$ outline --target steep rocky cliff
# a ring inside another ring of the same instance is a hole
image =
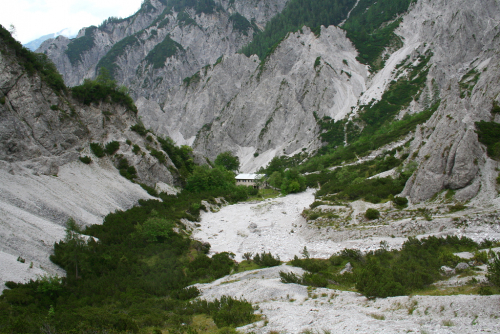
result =
[[[418,152],[420,166],[414,176],[408,183],[403,193],[416,202],[428,199],[441,190],[446,189],[457,190],[456,198],[463,201],[470,199],[480,193],[477,203],[488,203],[498,197],[495,188],[498,163],[487,156],[483,145],[478,142],[476,122],[498,120],[491,112],[493,103],[498,97],[500,90],[498,85],[499,77],[498,38],[500,31],[500,9],[497,1],[467,1],[457,0],[452,2],[444,1],[419,1],[413,10],[405,17],[400,33],[407,40],[415,40],[421,45],[427,44],[434,54],[432,61],[433,66],[429,74],[429,78],[434,78],[440,89],[441,106],[429,121],[417,130],[411,147],[413,152]],[[448,8],[444,12],[441,8]]]
[[[164,100],[164,92],[171,86],[180,84],[183,78],[190,76],[204,66],[215,63],[218,58],[224,54],[232,54],[251,40],[254,32],[285,6],[287,0],[217,1],[209,1],[203,7],[196,1],[192,6],[181,1],[147,0],[137,13],[126,19],[117,19],[105,21],[101,26],[82,29],[76,39],[72,40],[61,37],[44,42],[37,51],[48,55],[54,62],[69,86],[81,84],[85,78],[94,78],[101,67],[109,69],[118,83],[126,85],[135,99],[142,96],[159,101]]]
[[[292,33],[262,65],[256,56],[248,58],[242,55],[226,56],[220,63],[203,70],[188,83],[170,90],[164,103],[158,107],[142,98],[137,101],[142,120],[156,132],[168,134],[177,141],[189,143],[212,159],[220,152],[228,150],[235,152],[241,157],[243,170],[253,170],[266,163],[276,155],[292,154],[306,150],[311,151],[321,146],[316,118],[326,116],[338,119],[343,118],[356,103],[361,93],[366,89],[365,82],[369,73],[366,67],[356,60],[356,50],[340,28],[332,27],[322,29],[319,37],[305,27],[302,32]]]
[[[45,272],[62,274],[61,270],[49,261],[48,254],[52,251],[53,243],[64,237],[64,224],[71,216],[80,224],[98,224],[109,212],[127,209],[136,204],[138,200],[152,198],[139,184],[131,182],[121,175],[117,167],[126,159],[136,182],[166,190],[177,183],[175,166],[161,149],[153,134],[150,142],[129,128],[138,122],[136,114],[127,106],[108,102],[98,104],[84,105],[63,90],[54,90],[38,72],[32,68],[32,58],[22,60],[10,46],[14,43],[11,37],[7,42],[3,35],[0,40],[0,237],[2,241],[0,245],[0,282],[21,277],[32,278]],[[115,140],[120,147],[112,154],[99,158],[95,156],[89,145],[91,143],[104,145]],[[152,149],[163,152],[166,161],[162,163],[150,154]],[[85,156],[93,160],[88,165],[79,160]]]
[[[491,113],[493,102],[498,100],[498,44],[500,12],[496,1],[433,1],[421,0],[410,6],[409,11],[400,16],[401,22],[395,32],[400,41],[386,48],[382,56],[385,65],[379,70],[371,72],[356,60],[358,53],[342,30],[334,27],[322,28],[320,36],[316,36],[307,28],[289,35],[261,65],[256,57],[229,55],[217,63],[202,70],[188,82],[169,91],[165,100],[158,104],[143,98],[138,99],[139,113],[147,126],[180,142],[187,143],[212,159],[221,151],[230,150],[240,155],[245,172],[266,164],[275,155],[292,155],[303,150],[311,152],[321,147],[319,119],[326,115],[337,120],[351,120],[362,131],[365,125],[362,115],[375,103],[385,98],[392,84],[402,79],[410,83],[416,77],[408,77],[410,73],[422,75],[423,84],[411,98],[411,103],[398,112],[394,119],[400,119],[406,114],[416,114],[440,101],[439,107],[430,119],[407,138],[412,139],[407,162],[416,161],[419,167],[402,193],[416,203],[425,200],[444,189],[456,190],[455,199],[462,201],[468,200],[479,194],[478,198],[491,200],[496,197],[497,162],[487,156],[484,146],[478,141],[476,121],[492,121],[498,117]]]
[[[120,82],[130,87],[145,125],[162,135],[168,135],[180,144],[188,144],[212,160],[220,152],[229,150],[239,155],[243,171],[252,171],[268,163],[274,156],[295,154],[304,151],[312,154],[325,145],[320,136],[323,130],[319,122],[326,116],[346,124],[340,136],[345,136],[345,144],[351,145],[352,129],[361,133],[368,124],[364,116],[377,101],[389,102],[388,93],[393,88],[396,102],[398,92],[393,83],[404,81],[411,85],[418,74],[422,83],[410,97],[411,103],[402,105],[389,119],[401,119],[439,105],[431,118],[406,137],[412,139],[406,162],[416,161],[419,167],[402,192],[416,202],[422,201],[445,189],[456,190],[456,199],[462,201],[474,198],[496,198],[496,162],[488,156],[476,133],[478,121],[490,121],[498,117],[490,112],[498,94],[497,44],[499,13],[496,1],[462,1],[432,2],[421,0],[411,2],[409,9],[379,26],[378,31],[392,24],[400,25],[378,60],[367,61],[370,46],[348,38],[352,16],[361,17],[376,2],[360,1],[351,9],[352,15],[346,22],[347,32],[332,26],[313,32],[307,27],[288,35],[265,60],[234,53],[249,40],[256,27],[262,27],[271,16],[283,9],[285,1],[220,1],[213,11],[190,7],[177,11],[166,2],[152,1],[133,17],[119,22],[112,22],[79,35],[108,36],[109,42],[99,44],[103,51],[99,54],[97,46],[82,54],[84,58],[96,54],[91,62],[81,61],[71,69],[86,67],[87,77],[94,76],[98,61],[111,69]],[[70,63],[62,49],[69,43],[61,38],[43,48],[57,62],[56,52]],[[248,20],[247,30],[238,30],[233,19],[236,11]],[[168,50],[168,57],[154,57],[159,50]],[[73,70],[66,72],[58,62],[68,81]],[[75,82],[79,82],[86,76],[81,74]],[[128,29],[127,34],[115,35]],[[359,62],[370,63],[371,68]]]

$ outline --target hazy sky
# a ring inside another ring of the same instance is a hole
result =
[[[143,0],[12,0],[9,5],[5,4],[0,11],[0,24],[8,29],[11,23],[15,26],[16,30],[15,38],[24,44],[44,35],[58,32],[66,28],[70,28],[75,33],[81,28],[92,25],[98,25],[105,19],[111,16],[120,17],[127,17],[136,12],[140,7]]]

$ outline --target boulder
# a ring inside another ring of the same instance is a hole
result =
[[[341,275],[345,273],[352,273],[353,268],[351,264],[350,263],[349,261],[345,266],[340,273]]]
[[[457,265],[455,268],[456,271],[462,271],[468,269],[470,267],[469,264],[465,263],[466,262],[462,262],[458,264]]]
[[[455,273],[455,269],[449,268],[451,267],[443,266],[440,269],[440,270],[444,275],[449,276],[454,275]]]

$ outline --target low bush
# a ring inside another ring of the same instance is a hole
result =
[[[117,168],[119,169],[120,175],[130,180],[137,178],[137,171],[134,166],[130,166],[128,160],[125,158],[121,158],[118,162]]]
[[[394,199],[393,201],[396,206],[402,208],[406,207],[408,203],[408,199],[403,197],[394,197]]]
[[[448,206],[449,210],[449,212],[454,212],[461,211],[467,208],[466,206],[460,203],[457,204]]]
[[[245,300],[239,300],[226,296],[222,296],[222,297],[211,302],[204,300],[198,300],[191,303],[191,307],[198,313],[203,313],[211,315],[214,321],[219,328],[226,327],[236,327],[251,322],[254,318],[254,311],[252,305]]]
[[[299,276],[292,272],[287,273],[282,271],[280,271],[280,279],[282,283],[293,283],[300,284],[304,285],[302,277]]]
[[[151,156],[157,158],[160,163],[165,163],[167,159],[167,158],[164,153],[164,152],[156,150],[157,149],[152,149],[150,152]]]
[[[374,220],[380,218],[380,212],[378,210],[371,208],[370,208],[366,210],[365,214],[365,218],[369,219],[370,220]]]
[[[478,138],[480,142],[486,145],[487,149],[487,153],[489,157],[496,160],[500,160],[500,124],[493,122],[480,121],[475,123],[477,129]]]
[[[86,164],[90,164],[92,161],[92,159],[91,158],[87,156],[82,156],[84,157],[79,157],[79,160],[84,163]]]
[[[140,183],[140,186],[150,195],[156,197],[160,196],[159,195],[158,191],[154,188],[142,183]]]
[[[108,155],[112,155],[117,151],[118,151],[120,147],[120,143],[116,141],[112,141],[112,142],[107,143],[104,148],[104,152]]]
[[[253,258],[253,261],[258,265],[262,267],[270,267],[277,266],[281,264],[281,262],[278,256],[274,257],[270,252],[268,253],[264,252],[260,254],[256,254]]]
[[[145,127],[142,122],[138,122],[137,124],[131,126],[130,129],[135,132],[142,136],[145,136],[148,132],[148,131]]]
[[[90,147],[95,156],[96,156],[99,158],[103,157],[105,156],[105,152],[103,147],[102,144],[98,143],[90,143]]]

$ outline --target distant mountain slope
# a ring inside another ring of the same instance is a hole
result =
[[[210,158],[227,149],[239,155],[245,172],[266,164],[275,156],[308,152],[318,154],[308,158],[308,172],[369,155],[371,151],[406,137],[405,164],[414,163],[419,166],[402,193],[416,203],[425,200],[444,190],[450,189],[458,202],[476,198],[480,206],[498,200],[496,181],[498,164],[494,146],[500,139],[486,131],[489,122],[498,122],[499,76],[498,44],[500,12],[496,1],[467,1],[462,0],[430,2],[422,1],[399,1],[408,7],[391,6],[392,1],[379,1],[367,7],[358,7],[367,1],[359,2],[344,25],[347,34],[335,27],[323,28],[315,34],[308,29],[290,34],[264,59],[239,55],[231,55],[204,69],[177,88],[171,89],[162,103],[138,99],[139,112],[146,125],[181,142],[188,143]],[[354,22],[366,22],[366,29],[356,30]],[[387,8],[392,8],[392,14],[385,16]]]
[[[232,54],[252,39],[252,35],[272,17],[283,8],[287,0],[186,1],[182,0],[149,0],[144,2],[140,10],[130,18],[106,20],[101,26],[82,29],[76,39],[71,40],[61,37],[44,42],[37,52],[45,53],[52,59],[63,76],[67,85],[72,86],[81,84],[85,78],[94,78],[101,67],[107,68],[118,82],[129,87],[130,93],[135,99],[141,96],[160,101],[164,98],[164,92],[173,86],[180,84],[183,78],[190,76],[204,66],[213,63],[224,54]]]
[[[71,43],[60,38],[45,44],[43,48],[74,84],[86,77],[94,77],[98,66],[108,68],[120,82],[129,86],[146,126],[183,144],[188,144],[211,159],[226,149],[239,155],[245,172],[267,164],[275,156],[301,154],[308,164],[303,170],[312,171],[369,155],[389,144],[406,139],[405,162],[420,165],[402,193],[415,201],[423,201],[446,189],[454,190],[457,200],[464,201],[475,197],[496,198],[496,176],[495,137],[488,132],[498,120],[495,107],[498,103],[497,67],[499,5],[493,1],[455,1],[430,3],[425,0],[361,0],[357,1],[323,0],[316,3],[272,0],[202,2],[166,1],[151,0],[133,17],[85,30]],[[323,27],[296,28],[301,22],[316,25],[340,21],[341,28]],[[258,29],[255,40],[241,50],[248,54],[257,53],[261,58],[234,53],[248,42]],[[317,11],[326,3],[339,6],[335,13]],[[258,40],[266,41],[261,47],[255,46]],[[73,53],[77,44],[83,52]]]
[[[71,39],[72,38],[76,37],[76,34],[72,34],[69,30],[70,29],[64,29],[60,31],[59,32],[45,35],[38,38],[23,45],[27,48],[32,51],[36,51],[44,41],[55,38],[61,35]]]

